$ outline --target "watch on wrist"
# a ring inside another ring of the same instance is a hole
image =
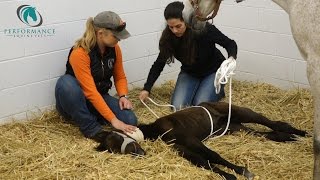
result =
[[[121,95],[119,98],[119,99],[123,97],[127,99],[128,99],[128,96],[126,95]]]

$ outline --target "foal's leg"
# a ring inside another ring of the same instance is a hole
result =
[[[212,170],[213,172],[217,173],[222,176],[229,180],[235,180],[236,178],[234,175],[227,173],[221,170],[217,167],[213,165],[212,168],[208,162],[208,160],[203,158],[201,155],[194,152],[190,150],[186,147],[183,145],[178,144],[174,144],[173,147],[178,151],[179,155],[191,162],[193,164],[199,167],[202,167],[208,170]]]
[[[188,137],[184,136],[178,137],[177,135],[176,141],[174,147],[175,148],[179,151],[181,155],[190,161],[194,164],[205,167],[207,169],[211,169],[208,163],[213,164],[219,164],[227,167],[233,170],[238,174],[245,175],[248,179],[252,179],[254,176],[254,174],[250,173],[247,168],[233,164],[228,161],[224,159],[217,153],[213,151],[208,148],[198,139],[193,137]],[[232,177],[233,175],[223,172],[224,171],[220,172],[222,170],[217,170],[216,167],[213,167],[212,170],[226,177],[228,179]],[[228,178],[225,176],[231,176]]]
[[[247,127],[240,123],[233,123],[238,120],[234,120],[237,118],[232,118],[231,120],[232,124],[231,122],[229,126],[230,133],[236,132],[242,130],[258,136],[262,136],[273,141],[281,142],[292,141],[296,141],[296,137],[295,135],[284,132],[275,131],[265,132],[257,131],[251,128]],[[218,133],[217,131],[217,134],[221,134],[225,128],[225,124]]]
[[[234,123],[255,123],[260,124],[266,126],[275,131],[283,132],[291,134],[295,134],[297,135],[304,136],[307,134],[306,131],[304,131],[297,129],[293,127],[289,124],[285,122],[277,121],[272,121],[266,117],[260,114],[255,112],[248,108],[232,105],[232,109],[231,113],[233,117],[237,117],[232,119]],[[226,103],[218,103],[213,107],[221,113],[226,114],[228,113],[228,104]]]

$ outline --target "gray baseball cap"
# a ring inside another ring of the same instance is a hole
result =
[[[119,39],[125,39],[131,36],[129,32],[126,29],[126,23],[122,21],[118,14],[114,13],[116,12],[109,11],[105,11],[96,15],[93,22],[96,27],[105,28],[111,30],[115,36]]]

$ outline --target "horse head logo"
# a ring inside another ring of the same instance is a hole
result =
[[[43,21],[41,14],[36,10],[36,8],[29,5],[22,5],[18,7],[17,11],[17,15],[20,20],[21,21],[25,24],[32,27],[37,27],[41,25]]]

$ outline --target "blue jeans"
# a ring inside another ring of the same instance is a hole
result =
[[[72,122],[79,126],[80,130],[85,136],[90,138],[100,131],[101,131],[103,125],[109,124],[85,97],[83,92],[77,79],[70,75],[64,75],[58,79],[55,89],[56,107],[59,113],[67,120]],[[134,113],[130,110],[121,110],[119,106],[119,100],[113,97],[108,94],[102,95],[102,96],[109,107],[113,112],[119,120],[123,121],[124,123],[136,126],[137,124],[137,118]]]
[[[187,106],[194,106],[199,104],[202,102],[216,102],[218,101],[225,96],[224,90],[224,86],[222,84],[221,89],[219,94],[216,94],[214,85],[215,73],[213,73],[205,77],[201,78],[197,78],[190,75],[182,71],[181,71],[178,76],[178,77],[174,91],[173,96],[172,94],[171,104],[175,106],[178,110]]]

